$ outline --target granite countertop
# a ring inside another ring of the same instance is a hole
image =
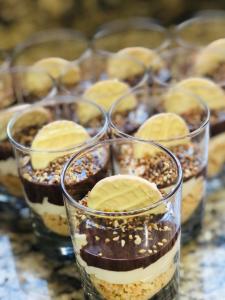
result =
[[[0,300],[75,300],[82,299],[82,293],[81,286],[75,265],[72,263],[63,264],[49,261],[40,253],[36,250],[31,234],[17,234],[13,233],[6,227],[0,229]],[[181,277],[180,300],[221,300],[225,299],[225,190],[222,190],[209,197],[206,208],[206,214],[202,233],[199,237],[196,243],[192,243],[182,249],[181,262]]]

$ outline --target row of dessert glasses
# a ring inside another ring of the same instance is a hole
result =
[[[86,299],[126,299],[135,296],[139,299],[149,299],[156,296],[162,298],[169,294],[171,299],[177,296],[178,284],[178,276],[180,241],[180,213],[182,169],[177,158],[166,148],[153,142],[143,141],[133,138],[121,138],[107,139],[112,133],[105,113],[97,104],[74,96],[57,96],[30,106],[12,118],[8,126],[8,134],[15,151],[19,173],[27,203],[32,211],[33,228],[40,247],[48,256],[54,259],[59,257],[71,258],[73,254],[66,214],[67,213],[74,250],[84,287]],[[92,111],[94,117],[88,120],[82,116],[84,104],[86,109]],[[66,207],[66,212],[63,203],[63,194]]]
[[[202,188],[204,191],[204,168],[206,160],[207,150],[207,116],[206,109],[204,108],[203,110],[204,105],[201,105],[197,108],[201,107],[196,114],[197,118],[200,114],[201,118],[203,117],[204,118],[200,120],[203,123],[195,123],[193,124],[192,120],[187,120],[190,121],[190,124],[188,124],[193,132],[196,130],[196,127],[194,127],[195,129],[193,129],[193,125],[194,126],[199,126],[200,130],[201,129],[203,128],[202,133],[202,135],[206,137],[201,139],[200,137],[199,139],[204,146],[205,143],[206,147],[205,150],[203,145],[203,150],[202,156],[197,154],[196,155],[196,163],[198,164],[193,166],[198,168],[195,169],[195,172],[198,172],[193,174],[196,176],[192,176],[197,178],[198,176],[201,177],[202,174],[203,180],[203,185],[201,182],[200,186],[200,195],[202,195]],[[101,289],[100,290],[102,295],[103,294],[105,298],[111,297],[113,299],[112,297],[114,297],[117,289],[118,289],[118,286],[117,286],[106,284],[105,287],[100,289],[100,287],[102,287],[104,283],[105,282],[101,282],[101,277],[99,277],[97,276],[97,284],[95,281],[95,289],[97,286],[97,290]],[[190,135],[186,132],[186,135],[182,135],[181,138],[181,140],[183,140],[179,146],[182,146],[185,150],[186,146],[188,146],[186,150],[188,153],[184,153],[186,154],[184,155],[189,154],[189,147],[189,145],[192,152],[192,147],[194,150],[194,145],[196,142],[196,140],[194,144],[194,140],[192,143],[192,135],[188,136]],[[135,105],[134,106],[133,104],[130,106],[132,107],[127,107],[127,105],[125,105],[125,107],[127,110],[127,111],[123,109],[122,108],[122,112],[120,108],[118,111],[121,115],[120,118],[121,120],[121,116],[125,118],[127,117],[127,112],[131,112],[134,108],[136,106],[135,102],[136,104],[137,99],[134,100],[134,97],[132,100]],[[52,222],[52,227],[50,228],[57,228],[57,225],[59,221],[60,227],[61,228],[63,228],[63,224],[65,224],[62,222],[65,221],[65,217],[63,221],[63,218],[65,216],[62,215],[60,220],[61,221],[57,220],[56,221],[54,216],[50,216],[50,217],[47,222]],[[83,110],[81,108],[80,111],[82,111],[81,115],[84,114],[86,119],[86,122],[91,120],[87,120],[88,116],[90,116],[90,111],[94,112],[93,111],[93,109],[89,109],[88,110],[88,105],[87,104]],[[141,167],[139,169],[132,160],[129,161],[133,162],[131,164],[131,166],[128,171],[129,174],[133,174],[132,173],[130,169],[134,170],[138,169],[137,170],[141,169],[143,173],[143,166],[139,166]],[[25,136],[29,137],[28,138],[28,140],[24,142],[24,141],[21,143],[25,143],[25,147],[27,144],[29,149],[29,146],[30,142],[31,144],[32,137],[29,136],[29,129],[27,133],[25,129]],[[118,164],[115,163],[115,159],[113,154],[110,153],[110,157],[113,161],[113,165],[116,170],[120,173],[121,173],[120,168],[119,170]],[[150,91],[144,88],[142,92],[143,94],[143,92],[147,95],[148,95],[146,99],[150,97],[151,95],[155,96],[156,95],[152,94],[152,91]],[[70,106],[68,110],[66,109],[67,112],[66,113],[67,117],[71,111],[74,116],[75,120],[79,120],[77,119],[77,115],[75,118],[75,113],[73,113],[73,109],[72,110],[71,106]],[[56,117],[54,117],[55,116],[53,112],[53,119],[54,120],[59,119],[60,117],[60,111],[62,104],[57,112]],[[110,291],[112,288],[113,287],[115,288],[113,292],[114,294],[107,296],[108,295],[103,293],[107,292],[107,287]],[[41,122],[44,122],[44,124],[46,124],[46,115],[48,115],[44,113],[45,115],[44,121],[43,120],[43,110],[40,114],[42,117],[40,115]],[[159,113],[159,108],[161,111],[161,103],[162,99],[161,97],[160,102],[158,102],[158,107],[154,107],[154,109],[158,110]],[[27,159],[27,164],[31,163],[29,164],[31,165],[32,158],[30,159],[28,158],[30,157],[26,157],[25,161],[25,165],[26,165],[26,161]],[[38,130],[36,127],[36,131],[35,132],[35,128],[31,128],[31,130],[32,134],[36,136],[37,130]],[[138,174],[140,177],[140,174],[142,174],[145,179],[146,177],[145,171],[143,174],[141,173],[136,173],[133,171],[134,174]],[[173,150],[173,148],[174,147],[178,144],[174,143],[176,144],[172,143],[171,145],[170,144],[168,145],[172,147],[171,150]],[[138,249],[140,250],[140,254],[143,253],[144,255],[146,249]],[[141,112],[141,118],[143,114],[144,113],[145,115],[146,111],[142,109]],[[119,239],[120,243],[121,241],[121,246],[123,249],[122,245],[124,244],[124,238],[122,242],[121,239]],[[18,130],[15,130],[16,137],[18,133],[19,139],[20,138],[21,138],[19,134],[20,133],[16,131]],[[37,226],[38,228],[38,223],[39,222],[35,221],[35,229],[35,231]],[[141,136],[137,136],[137,138],[143,139],[146,138],[146,137]],[[30,120],[36,119],[33,117],[35,116],[31,114]],[[194,202],[199,203],[198,200],[201,202],[202,202],[201,199],[199,200],[200,199],[196,200],[195,198]],[[41,214],[46,215],[43,212],[43,211],[40,213],[40,212],[44,206],[41,209],[40,207],[39,213]],[[134,286],[132,285],[128,285],[127,288],[129,289],[131,286],[131,290]],[[165,145],[166,143],[170,137],[166,137],[165,141]],[[163,189],[162,188],[166,186],[161,186],[162,192],[167,193],[167,191],[163,191]],[[78,234],[80,231],[80,233],[82,232],[82,228],[79,228],[78,230]],[[157,251],[159,250],[155,249],[154,248],[156,247],[153,247],[153,254],[154,253],[156,254],[157,252],[155,253],[154,250]],[[181,116],[184,118],[186,111],[183,111],[182,114],[185,114]],[[96,113],[97,107],[94,107],[95,113],[95,117],[96,115]],[[46,183],[48,180],[46,177],[43,182]],[[89,98],[92,98],[91,100],[96,100],[94,99],[93,98],[93,93],[92,92],[92,97]],[[147,135],[147,140],[148,139],[152,139],[151,135],[149,138]],[[124,170],[124,163],[123,161],[122,170]],[[50,109],[50,113],[51,112],[55,109],[51,108],[53,109]],[[188,182],[190,178],[191,179],[191,177],[189,178],[186,178]],[[79,244],[79,239],[78,237],[77,243]],[[157,246],[159,246],[164,243],[158,242],[161,243]],[[158,93],[158,86],[157,89],[153,89],[156,90],[157,92]],[[114,174],[117,172],[113,171],[112,174]],[[22,129],[24,125],[23,124],[23,120],[22,123]],[[25,120],[25,127],[27,126],[26,123],[27,124]],[[201,151],[201,147],[197,150]],[[44,177],[48,176],[48,174],[46,175],[45,173]],[[103,106],[105,105],[104,100],[103,102]],[[32,124],[32,122],[31,121],[27,122]],[[53,178],[53,184],[55,179],[56,178]],[[101,252],[98,253],[100,253],[99,255],[101,258]],[[156,283],[151,283],[157,285],[157,280]],[[189,114],[189,111],[187,111],[187,115]],[[132,112],[131,114],[131,118],[133,116]],[[194,132],[197,134],[195,135],[198,135],[198,132]],[[126,151],[122,154],[123,157],[125,152],[126,153]],[[183,156],[183,154],[182,152],[180,156]],[[120,158],[120,163],[122,163],[122,161]],[[202,167],[202,173],[200,173],[201,169]],[[55,215],[55,212],[53,208],[54,213],[52,214]],[[85,211],[82,213],[84,214],[87,212]],[[118,239],[117,235],[115,241],[117,241],[117,237]],[[46,241],[47,240],[43,240],[45,244]],[[100,267],[102,263],[103,265],[104,263],[103,261],[100,265]],[[28,177],[28,182],[30,178],[31,177]],[[135,115],[138,117],[139,115],[140,114]],[[20,125],[19,124],[20,131],[21,130]],[[159,140],[163,140],[164,137]],[[78,167],[78,173],[80,172]],[[75,178],[75,183],[77,184],[76,180]],[[76,238],[75,240],[75,246],[76,244]],[[81,263],[83,262],[81,257]],[[125,293],[128,293],[128,291],[125,291]],[[200,178],[201,181],[202,183],[202,178]],[[149,255],[151,252],[152,251],[149,251]],[[148,287],[149,286],[146,286],[146,290]],[[134,94],[136,95],[136,90]],[[188,109],[192,108],[194,107],[190,107]],[[37,125],[37,128],[39,126],[41,125]],[[24,136],[24,133],[22,132],[23,133],[22,136]],[[173,137],[171,137],[172,141],[173,139]],[[107,224],[103,223],[105,222],[102,223],[106,225],[108,225]],[[88,274],[93,274],[89,272]],[[39,117],[36,118],[39,120]],[[167,120],[169,123],[170,119],[169,118],[169,121]],[[78,197],[75,193],[75,196]],[[85,254],[82,256],[85,257]],[[137,98],[139,99],[139,95]],[[132,132],[132,133],[133,134],[135,131]],[[203,195],[204,197],[204,193],[203,191]],[[54,207],[54,203],[53,201],[53,205]],[[51,209],[48,211],[52,211]],[[37,229],[37,233],[38,235],[38,231]],[[91,258],[93,255],[89,257]],[[97,266],[98,266],[97,262],[96,265]],[[100,280],[99,282],[98,280],[99,278]],[[46,204],[48,205],[48,203],[45,203]],[[132,124],[131,124],[132,126],[134,125]],[[18,153],[17,156],[19,156]],[[32,154],[30,156],[32,157]],[[189,160],[189,158],[186,159]],[[60,202],[59,200],[58,204]],[[188,213],[185,214],[188,215]],[[74,221],[76,219],[75,217]],[[95,239],[98,240],[98,238]],[[103,247],[103,246],[104,245],[100,246]],[[85,272],[84,276],[86,274]],[[102,103],[100,103],[101,104],[102,106]],[[201,110],[202,107],[202,112]],[[88,113],[85,112],[87,111]],[[187,117],[188,119],[188,116],[186,116]],[[177,139],[176,137],[175,140]],[[54,147],[54,142],[53,145]],[[23,154],[22,157],[23,159]],[[75,163],[76,165],[76,160]],[[24,163],[23,161],[22,164]],[[116,165],[117,167],[114,166]],[[154,165],[149,165],[152,166]],[[37,176],[38,177],[40,174]],[[58,175],[60,174],[55,174]],[[82,173],[81,175],[83,176]],[[57,184],[57,179],[56,182]],[[79,179],[78,182],[79,184]],[[63,231],[64,229],[62,229],[62,230]],[[150,250],[152,249],[147,249]],[[98,290],[97,293],[99,292]],[[148,290],[147,293],[149,292]],[[72,106],[73,108],[73,104]],[[79,105],[77,106],[79,107]],[[78,108],[78,112],[79,110]],[[197,120],[199,121],[199,119]],[[159,121],[161,122],[163,121]],[[20,124],[20,122],[18,123]],[[163,123],[159,123],[161,124]],[[125,133],[127,133],[126,131]],[[187,141],[188,139],[188,143]],[[166,146],[168,146],[167,144]],[[126,147],[124,148],[126,149]],[[146,148],[148,148],[147,146]],[[20,148],[19,150],[21,150]],[[66,150],[68,150],[67,148]],[[143,152],[142,150],[141,152]],[[138,159],[140,159],[139,157]],[[62,161],[61,163],[63,163]],[[74,195],[73,193],[72,195]],[[46,198],[45,201],[46,202]],[[201,209],[200,211],[202,211]],[[57,219],[57,217],[55,218]],[[84,218],[83,216],[82,218]],[[39,232],[41,232],[40,230]],[[157,245],[153,245],[155,246]],[[121,271],[120,269],[119,271]],[[111,283],[113,283],[112,281]],[[105,290],[106,288],[106,292]],[[118,67],[118,64],[117,65]],[[129,67],[130,69],[130,66]],[[133,71],[133,68],[132,69]],[[132,96],[133,98],[133,95]],[[82,105],[81,106],[82,108]],[[176,112],[177,114],[177,111]],[[64,117],[64,114],[63,115]],[[118,118],[118,115],[117,116]],[[26,121],[26,118],[25,119]],[[29,118],[28,119],[29,121]],[[140,127],[140,124],[139,125]],[[194,134],[193,135],[194,137]],[[154,138],[155,140],[155,137]],[[35,151],[35,148],[34,149]],[[135,165],[132,165],[133,164]],[[55,166],[54,167],[55,169]],[[186,168],[185,169],[186,171]],[[109,188],[110,190],[110,187]],[[37,202],[38,204],[38,201]],[[83,208],[84,210],[84,207]],[[57,216],[57,213],[56,214]],[[66,226],[64,227],[65,228]],[[124,228],[123,229],[124,231]],[[110,245],[111,247],[111,244]],[[82,268],[81,269],[82,271]],[[157,291],[157,288],[156,289]]]

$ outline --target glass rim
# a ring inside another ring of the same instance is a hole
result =
[[[123,138],[118,138],[103,140],[105,141],[100,141],[87,147],[82,149],[71,157],[64,166],[60,178],[60,182],[63,195],[70,203],[74,207],[83,211],[86,213],[100,217],[109,217],[113,218],[120,217],[130,217],[145,213],[155,208],[169,200],[178,190],[182,183],[182,169],[179,161],[175,155],[169,150],[163,146],[154,142],[150,141],[142,141],[127,139]],[[99,147],[116,143],[120,143],[124,144],[131,143],[144,143],[153,145],[159,148],[170,157],[173,161],[176,167],[177,171],[177,179],[173,189],[159,200],[154,202],[150,205],[143,208],[129,211],[117,212],[106,212],[89,208],[77,202],[68,192],[64,182],[67,170],[75,159],[83,154],[88,153],[93,150]]]
[[[150,49],[156,50],[160,50],[165,48],[169,46],[171,42],[170,38],[170,34],[166,27],[162,26],[163,25],[158,24],[156,19],[145,17],[127,17],[129,18],[118,19],[102,24],[94,34],[91,39],[91,43],[94,48],[95,48],[97,40],[104,38],[113,34],[125,31],[129,29],[145,30],[149,30],[151,29],[160,33],[164,33],[165,37],[164,41],[157,47],[152,48]],[[98,49],[103,51],[105,50],[103,49]]]
[[[15,47],[12,53],[11,58],[11,64],[13,64],[17,56],[30,47],[38,45],[44,43],[51,43],[52,41],[63,40],[79,40],[83,42],[86,46],[84,52],[89,49],[90,43],[89,39],[80,31],[66,28],[58,28],[60,29],[55,29],[43,30],[35,33],[23,41]]]
[[[148,70],[144,65],[142,62],[137,59],[136,59],[130,55],[126,54],[114,53],[115,52],[96,50],[91,50],[90,52],[85,55],[80,56],[79,58],[71,62],[68,66],[60,76],[59,79],[60,84],[64,89],[65,85],[66,84],[62,84],[61,80],[69,68],[71,68],[71,66],[75,66],[80,67],[80,65],[91,57],[91,55],[96,55],[101,58],[101,57],[105,58],[118,57],[124,57],[135,63],[135,64],[140,66],[143,70],[143,75],[138,83],[133,87],[130,88],[135,88],[141,85],[147,81],[149,74],[148,75]],[[96,83],[99,81],[104,81],[105,79],[101,79],[101,80],[96,81]],[[116,78],[106,78],[107,81],[107,79],[118,79]],[[117,80],[124,81],[120,79],[119,79]]]
[[[63,96],[56,95],[49,98],[44,99],[35,104],[28,104],[28,108],[23,110],[21,116],[21,112],[16,113],[10,120],[7,126],[7,135],[10,141],[15,148],[27,153],[60,153],[73,151],[73,150],[82,148],[96,140],[101,138],[106,132],[108,127],[108,118],[104,110],[97,104],[80,96],[65,95]],[[66,104],[85,103],[89,104],[97,108],[101,113],[104,119],[104,123],[98,133],[81,144],[68,147],[57,150],[45,150],[31,149],[31,146],[29,147],[23,145],[16,141],[13,136],[12,133],[13,128],[17,120],[24,114],[33,110],[34,109],[51,105],[52,107],[55,103],[60,104]]]
[[[185,39],[180,36],[183,30],[188,30],[190,25],[192,25],[199,22],[209,22],[207,21],[217,22],[219,19],[224,21],[225,24],[225,11],[221,10],[203,10],[201,11],[200,11],[191,18],[188,19],[178,24],[174,29],[175,39],[180,46],[183,47],[195,49],[200,49],[204,48],[204,45],[197,45],[192,42],[189,42]]]
[[[193,93],[187,91],[187,93],[191,95],[193,97],[201,104],[204,109],[206,113],[206,117],[205,117],[204,121],[202,121],[199,127],[187,135],[169,139],[149,140],[151,142],[159,143],[159,144],[163,142],[177,141],[182,140],[188,138],[192,138],[196,136],[200,133],[206,128],[209,123],[210,115],[210,111],[208,107],[204,101],[198,96],[197,96]],[[147,141],[144,139],[138,138],[128,134],[120,130],[114,123],[112,119],[112,116],[116,107],[125,97],[131,93],[137,94],[140,90],[146,89],[150,90],[150,88],[143,87],[139,87],[133,89],[129,92],[121,97],[112,105],[108,114],[110,128],[111,128],[115,129],[117,134],[118,134],[122,137],[130,138],[136,140],[143,141]],[[159,97],[159,95],[151,96],[151,97],[155,98]],[[146,119],[147,121],[151,116]],[[180,90],[185,90],[183,89],[177,89]]]
[[[12,74],[17,73],[26,73],[30,71],[34,72],[35,73],[45,73],[53,82],[55,81],[54,79],[47,71],[40,67],[38,67],[31,65],[30,66],[24,65],[25,66],[19,65],[21,66],[17,65],[19,66],[10,66],[7,68],[0,69],[0,75],[6,73]]]

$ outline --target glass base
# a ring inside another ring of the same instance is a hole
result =
[[[68,235],[68,237],[61,236],[54,233],[47,229],[43,224],[41,220],[38,216],[34,215],[32,216],[34,232],[36,237],[37,248],[43,252],[49,259],[62,261],[73,260],[74,262],[75,257],[71,239]]]
[[[181,237],[181,242],[184,246],[186,244],[197,237],[199,234],[202,228],[202,222],[204,214],[204,200],[202,200],[197,208],[192,215],[190,219],[181,226],[182,230]]]
[[[157,294],[147,300],[177,300],[178,298],[179,280],[178,270],[176,272],[171,280],[164,288],[160,290]],[[101,296],[94,294],[90,295],[90,293],[84,293],[84,296],[85,300],[104,300]]]
[[[22,198],[18,198],[5,193],[4,194],[2,190],[0,190],[0,224],[7,225],[14,231],[19,232],[30,232],[32,229],[30,214],[30,211],[24,199]]]

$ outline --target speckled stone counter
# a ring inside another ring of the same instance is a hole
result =
[[[74,300],[83,299],[79,276],[73,263],[63,264],[49,261],[40,253],[36,250],[31,234],[17,234],[13,233],[7,228],[0,228],[0,300]],[[225,190],[222,190],[209,197],[206,208],[206,215],[203,230],[196,243],[193,243],[185,247],[182,252],[181,267],[181,277],[180,300],[221,300],[225,299]]]

